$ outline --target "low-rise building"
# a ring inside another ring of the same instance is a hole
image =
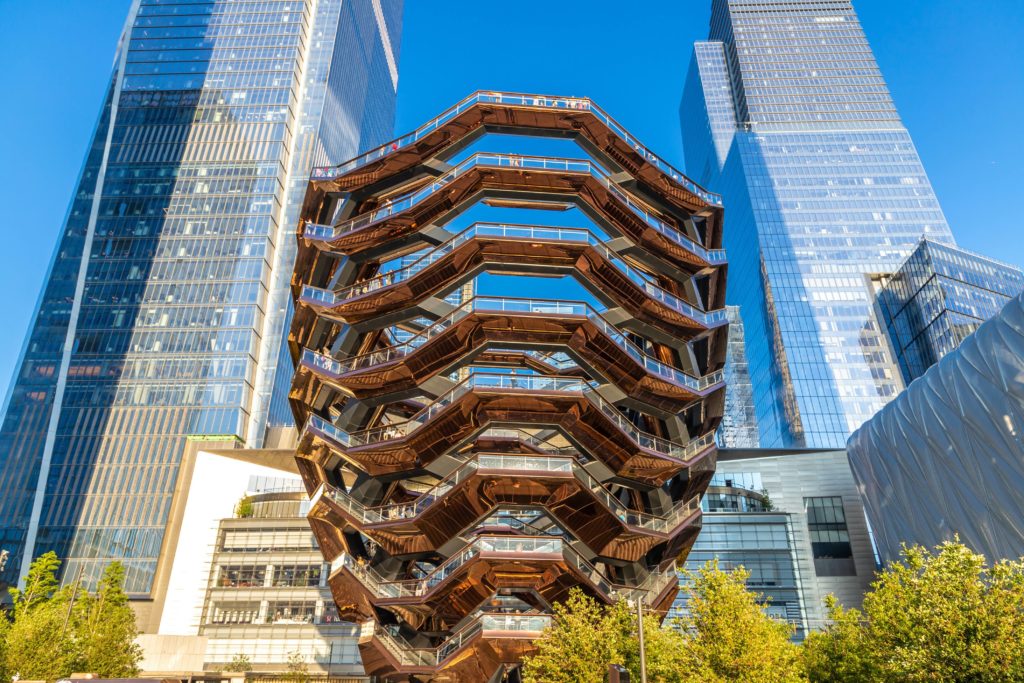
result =
[[[795,638],[801,640],[807,631],[823,627],[826,619],[825,597],[833,593],[846,607],[859,607],[877,568],[863,507],[844,451],[787,451],[760,449],[721,451],[715,475],[703,502],[703,528],[684,566],[693,573],[711,559],[717,558],[721,569],[731,570],[741,566],[749,570],[748,588],[768,598],[768,613],[795,625]],[[670,616],[684,615],[688,595],[682,590]]]
[[[207,670],[230,670],[232,660],[242,655],[250,661],[255,671],[279,671],[303,666],[326,675],[362,675],[362,670],[356,644],[356,626],[341,621],[326,581],[329,572],[305,517],[310,502],[298,478],[251,477],[247,492],[238,505],[235,517],[220,520],[212,553],[210,573],[198,630],[208,641],[204,665]]]
[[[185,455],[170,526],[155,587],[156,600],[135,603],[143,633],[139,640],[144,650],[144,675],[207,680],[237,669],[242,661],[256,676],[302,672],[311,677],[330,677],[334,683],[366,680],[357,648],[357,626],[341,621],[326,581],[329,572],[306,517],[310,501],[295,471],[291,433],[282,441],[286,448],[255,450],[233,448],[230,442],[192,441]]]

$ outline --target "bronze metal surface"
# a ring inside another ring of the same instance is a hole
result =
[[[347,507],[334,502],[332,495],[323,495],[310,511],[310,517],[322,519],[338,527],[351,526],[360,528],[389,554],[395,556],[412,556],[432,553],[501,506],[528,506],[546,509],[569,531],[582,540],[595,555],[625,562],[637,562],[659,545],[667,544],[671,547],[662,554],[674,557],[679,554],[675,542],[696,517],[699,509],[695,499],[680,518],[665,523],[664,529],[652,524],[645,525],[625,518],[627,513],[609,508],[580,476],[571,472],[547,472],[493,469],[478,467],[473,474],[413,514],[395,513],[394,517],[370,523]]]
[[[546,133],[562,132],[582,136],[590,145],[633,177],[639,179],[649,187],[649,192],[685,210],[709,215],[711,220],[706,246],[721,246],[721,209],[711,205],[690,191],[656,164],[642,151],[611,129],[606,122],[589,110],[554,109],[518,103],[509,98],[495,98],[505,100],[474,103],[410,146],[399,147],[391,142],[381,146],[378,158],[346,174],[318,183],[333,190],[350,192],[388,177],[407,173],[430,158],[439,156],[489,127],[497,132]]]
[[[700,498],[712,477],[717,452],[713,436],[723,409],[726,322],[723,313],[727,264],[721,245],[722,210],[717,198],[694,186],[587,100],[517,96],[515,103],[491,92],[418,131],[330,172],[316,170],[304,204],[292,289],[295,311],[288,342],[297,370],[289,397],[301,430],[296,463],[312,501],[308,521],[332,570],[328,582],[341,616],[362,621],[359,648],[367,674],[392,682],[494,681],[530,651],[551,607],[577,587],[606,603],[625,597],[641,600],[657,615],[668,612],[679,586],[672,568],[690,551],[701,525]],[[454,166],[447,162],[487,133],[542,134],[574,138],[595,161],[474,154]],[[467,286],[483,274],[577,279],[598,303],[478,297]],[[577,208],[596,225],[591,229],[475,224],[458,233],[456,218],[479,202],[509,210]]]
[[[697,389],[684,381],[686,377],[673,378],[656,372],[613,340],[585,315],[554,315],[476,311],[468,314],[406,355],[374,365],[363,365],[358,357],[344,361],[358,367],[346,372],[333,372],[326,367],[301,361],[297,369],[292,395],[301,410],[323,383],[357,399],[387,402],[415,392],[424,380],[449,371],[459,360],[477,357],[488,347],[509,345],[566,351],[592,371],[591,375],[602,377],[638,401],[665,412],[680,413],[692,404],[723,388],[721,380]],[[373,351],[369,356],[380,355],[383,351]]]
[[[301,436],[296,457],[321,461],[332,453],[371,476],[399,475],[416,471],[470,439],[478,432],[491,426],[526,426],[555,428],[563,432],[582,450],[600,460],[619,476],[657,487],[707,458],[713,458],[716,448],[713,440],[681,459],[637,443],[589,399],[580,393],[507,389],[493,390],[486,387],[473,387],[431,417],[423,426],[403,435],[396,427],[391,438],[366,445],[347,447],[308,425]]]
[[[574,275],[609,302],[623,307],[636,317],[683,341],[698,337],[710,330],[723,327],[724,320],[711,325],[650,296],[641,285],[627,276],[590,244],[533,239],[478,237],[470,239],[408,279],[375,289],[361,288],[358,282],[345,293],[349,297],[337,305],[316,307],[319,313],[344,323],[372,327],[372,321],[388,314],[411,308],[427,297],[451,290],[484,271],[497,273],[553,276]],[[685,300],[686,294],[668,291],[669,295]],[[664,283],[670,288],[675,283]]]
[[[544,170],[509,167],[487,167],[473,166],[450,181],[440,190],[433,192],[411,206],[386,215],[379,220],[339,234],[329,241],[315,241],[317,248],[326,248],[350,256],[358,255],[392,241],[407,237],[423,226],[438,222],[446,215],[484,196],[516,196],[547,197],[562,200],[570,198],[633,241],[641,249],[688,273],[694,273],[725,264],[711,263],[690,248],[673,240],[647,223],[623,203],[618,193],[611,191],[588,172],[569,170]],[[313,255],[300,239],[300,252],[297,258],[298,273],[308,271]],[[686,232],[668,216],[658,217],[680,233]],[[376,207],[368,206],[365,211],[375,211]],[[715,298],[716,307],[723,305]]]

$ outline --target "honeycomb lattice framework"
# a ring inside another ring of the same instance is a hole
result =
[[[715,467],[714,431],[722,413],[726,321],[720,202],[649,151],[588,99],[478,92],[415,132],[338,167],[315,170],[306,201],[293,286],[296,308],[289,344],[297,368],[290,399],[302,432],[296,460],[312,499],[309,521],[331,566],[329,581],[341,617],[362,623],[360,650],[367,673],[389,680],[496,680],[514,669],[549,620],[550,606],[576,586],[601,601],[636,599],[665,614],[678,590],[674,564],[688,552],[701,525],[699,500]],[[527,299],[515,296],[474,296],[474,277],[483,272],[530,276],[574,276],[594,295],[591,302]],[[452,157],[487,132],[573,136],[589,158],[571,159],[478,153],[453,165]],[[458,221],[462,211],[479,202],[510,209],[577,207],[594,222],[590,229]]]

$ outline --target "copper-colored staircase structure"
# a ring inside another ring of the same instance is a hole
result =
[[[309,521],[332,568],[329,583],[341,616],[361,623],[360,651],[367,673],[383,681],[514,681],[516,666],[550,620],[550,608],[576,586],[599,601],[642,600],[654,612],[666,613],[676,593],[675,567],[692,545],[700,526],[700,499],[714,470],[716,429],[723,407],[725,256],[721,249],[722,203],[656,156],[589,100],[479,91],[416,131],[337,167],[315,169],[306,200],[292,287],[295,309],[289,344],[296,370],[290,400],[302,430],[296,459],[312,500]],[[483,274],[574,279],[590,294],[588,301],[476,295],[476,280]],[[489,133],[574,138],[588,159],[463,152]],[[509,209],[578,210],[594,224],[589,228],[458,221],[464,212],[480,204]]]

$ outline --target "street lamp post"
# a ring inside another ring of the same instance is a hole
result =
[[[640,676],[640,683],[647,683],[646,666],[643,613],[642,605],[643,603],[642,599],[637,599],[638,638],[639,642]]]

